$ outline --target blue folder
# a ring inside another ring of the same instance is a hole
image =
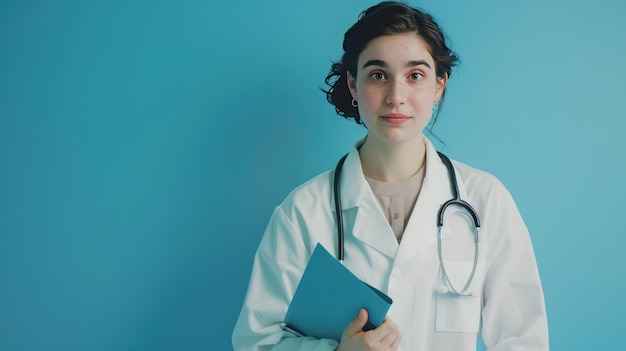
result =
[[[364,329],[369,330],[379,326],[383,321],[392,303],[392,299],[382,292],[362,281],[358,278],[332,256],[323,246],[318,243],[309,261],[292,299],[285,318],[286,327],[300,334],[317,338],[328,338],[340,341],[344,329],[356,316],[362,307],[368,311],[368,323]]]

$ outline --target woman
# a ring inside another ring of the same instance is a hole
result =
[[[422,131],[432,120],[436,119],[452,69],[458,58],[446,45],[442,31],[429,15],[401,3],[383,2],[364,11],[357,22],[345,33],[342,62],[334,64],[326,80],[330,87],[326,95],[339,114],[367,126],[367,136],[348,153],[340,175],[341,202],[345,235],[345,266],[365,282],[387,293],[394,301],[384,322],[376,329],[364,331],[368,311],[363,310],[345,327],[341,341],[299,336],[280,326],[313,249],[319,242],[332,254],[338,249],[333,193],[334,171],[326,172],[295,189],[274,212],[256,254],[247,295],[233,334],[234,350],[457,350],[475,350],[479,331],[487,350],[548,350],[547,321],[541,285],[528,232],[508,191],[491,175],[458,162],[453,163],[460,197],[475,209],[480,219],[480,243],[476,243],[472,234],[472,217],[458,216],[468,210],[463,206],[452,206],[447,211],[439,245],[437,221],[440,206],[453,197],[450,171]]]

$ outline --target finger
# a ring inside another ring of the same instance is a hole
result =
[[[388,333],[380,340],[380,345],[385,349],[394,349],[393,345],[399,345],[401,339],[401,335],[399,329],[396,327],[390,329]]]
[[[382,340],[386,335],[390,333],[395,325],[388,317],[385,317],[382,324],[379,325],[379,326],[372,330],[368,331],[372,338],[376,340]]]
[[[396,339],[400,337],[400,333],[398,328],[396,324],[390,319],[386,317],[382,324],[374,330],[370,331],[372,340],[377,340],[378,344],[386,348],[390,346]]]
[[[398,336],[397,337],[392,343],[389,347],[389,350],[393,351],[397,350],[399,346],[402,339],[402,337],[398,332]]]
[[[363,328],[367,322],[368,318],[368,315],[366,310],[362,308],[354,319],[348,324],[344,330],[344,336],[351,336],[363,330]]]

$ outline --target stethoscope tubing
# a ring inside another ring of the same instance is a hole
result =
[[[480,220],[477,213],[470,204],[460,199],[460,196],[454,168],[450,159],[441,152],[437,152],[447,169],[453,198],[445,202],[438,211],[437,226],[438,254],[443,276],[446,282],[451,289],[448,292],[454,295],[463,296],[473,296],[468,290],[474,278],[477,269],[479,254],[480,237],[479,236]],[[442,249],[442,239],[441,230],[443,226],[445,210],[452,205],[460,206],[465,209],[474,225],[474,260],[472,270],[469,277],[464,286],[461,290],[456,289],[450,280],[444,263]],[[343,165],[348,155],[347,153],[339,161],[335,169],[333,184],[336,217],[338,234],[337,237],[338,251],[337,256],[339,261],[343,263],[345,250],[344,245],[345,239],[340,191],[340,177]]]
[[[334,183],[334,195],[336,215],[337,226],[338,232],[338,258],[339,262],[343,263],[344,259],[344,230],[342,214],[342,208],[340,196],[340,176],[343,165],[348,155],[349,154],[345,154],[340,160],[337,165],[335,170]]]
[[[460,199],[460,196],[458,188],[458,184],[456,178],[456,174],[453,166],[449,158],[441,152],[437,152],[440,158],[446,167],[447,168],[450,181],[451,189],[453,195],[452,199],[449,200],[443,204],[438,213],[438,226],[441,227],[443,226],[443,216],[445,212],[445,209],[451,205],[457,205],[465,208],[472,217],[475,225],[478,229],[480,226],[480,221],[478,216],[476,212],[470,204]]]

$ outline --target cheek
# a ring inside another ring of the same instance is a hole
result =
[[[411,99],[411,104],[414,110],[419,114],[430,114],[432,111],[434,101],[433,97],[426,94],[415,94]]]
[[[375,90],[371,89],[362,88],[358,90],[358,103],[361,108],[368,109],[374,108],[379,103],[378,101],[380,100],[379,95]]]

